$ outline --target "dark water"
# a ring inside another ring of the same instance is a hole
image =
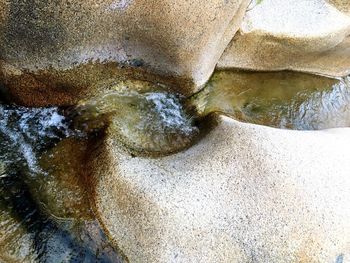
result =
[[[121,258],[110,244],[98,223],[94,217],[88,201],[87,191],[82,183],[80,174],[83,156],[86,150],[84,134],[69,129],[69,124],[57,108],[37,109],[0,105],[0,262],[123,262]]]
[[[82,102],[73,109],[43,108],[27,108],[0,104],[0,262],[120,262],[124,260],[109,242],[94,215],[89,201],[91,192],[86,173],[86,155],[90,151],[88,142],[97,131],[103,130],[113,136],[120,142],[120,146],[128,149],[137,154],[169,154],[190,147],[199,135],[207,116],[213,113],[221,113],[241,121],[288,129],[309,130],[350,126],[350,78],[334,79],[291,72],[262,73],[222,71],[215,73],[205,88],[190,98],[187,98],[158,89],[152,90],[152,84],[144,90],[144,82],[131,81],[114,85],[106,93]]]

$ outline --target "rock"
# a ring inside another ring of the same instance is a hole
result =
[[[111,237],[127,256],[131,262],[348,262],[350,254],[350,193],[350,164],[349,160],[350,148],[350,129],[346,128],[309,132],[282,130],[249,124],[244,124],[225,117],[220,117],[218,125],[196,145],[185,151],[171,156],[153,159],[130,156],[114,143],[113,136],[109,136],[93,155],[92,172],[96,182],[95,191],[96,210],[101,221]]]
[[[344,76],[350,74],[350,30],[349,1],[331,1],[334,5],[322,0],[264,0],[250,9],[246,14],[239,31],[226,49],[218,64],[218,68],[239,68],[255,70],[283,70],[287,69],[299,71],[303,71],[332,76]]]
[[[328,2],[329,2],[337,8],[343,12],[347,12],[345,13],[350,14],[350,5],[348,0],[328,0]]]
[[[249,2],[248,0],[179,1],[161,0],[103,0],[55,1],[12,0],[0,2],[0,22],[0,82],[5,82],[10,92],[19,97],[31,97],[22,99],[21,103],[30,104],[56,103],[65,104],[74,102],[74,98],[78,96],[96,83],[125,74],[126,70],[118,68],[118,65],[129,66],[136,69],[131,71],[147,71],[159,74],[165,78],[175,78],[184,93],[189,93],[207,81],[223,51],[237,30]]]
[[[0,159],[0,231],[0,262],[36,262],[37,254],[35,253],[34,244],[31,233],[28,232],[24,225],[18,217],[14,216],[13,210],[13,205],[11,205],[11,193],[19,194],[20,191],[13,191],[13,185],[6,180],[11,176],[7,170],[6,164]]]

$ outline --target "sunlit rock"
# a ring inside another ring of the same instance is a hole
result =
[[[302,0],[263,0],[253,2],[242,23],[239,31],[226,49],[218,64],[218,68],[240,68],[258,70],[282,70],[286,69],[309,72],[334,76],[344,76],[350,74],[350,18],[349,13],[350,1]]]
[[[93,0],[65,1],[0,0],[0,81],[6,84],[10,92],[23,104],[39,105],[48,104],[65,104],[75,102],[91,89],[96,82],[124,75],[128,72],[118,66],[122,66],[136,68],[158,74],[167,79],[174,79],[181,84],[176,88],[184,93],[189,93],[207,81],[223,51],[237,30],[249,1],[245,0],[180,1],[160,0],[107,0],[97,1]]]
[[[244,124],[225,117],[220,117],[218,126],[196,145],[185,151],[171,156],[154,159],[131,156],[116,145],[111,137],[107,138],[95,153],[91,165],[96,185],[95,191],[96,209],[100,219],[114,241],[123,251],[131,262],[314,262],[348,262],[350,254],[350,197],[349,193],[350,185],[350,130],[346,128],[311,132],[282,130],[249,124]]]
[[[350,5],[348,0],[326,0],[340,10],[347,13],[348,14],[350,14]]]

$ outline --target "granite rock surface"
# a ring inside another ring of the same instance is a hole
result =
[[[153,159],[131,156],[116,146],[112,136],[108,136],[103,145],[99,146],[92,163],[95,185],[95,199],[96,211],[110,236],[132,262],[348,262],[350,254],[350,195],[350,162],[348,161],[350,152],[350,130],[346,128],[317,131],[300,131],[282,130],[238,122],[226,117],[220,117],[218,125],[196,145],[186,151],[171,156]]]
[[[302,71],[331,76],[344,76],[350,74],[350,37],[350,18],[349,13],[350,1],[298,0],[264,0],[259,3],[253,2],[246,14],[239,31],[226,49],[218,63],[218,68],[235,68],[255,70],[289,70]]]
[[[129,74],[134,77],[139,73],[143,79],[149,73],[157,75],[165,81],[176,82],[178,90],[184,93],[190,93],[206,82],[225,48],[238,29],[249,1],[245,0],[180,1],[162,0],[87,0],[71,1],[0,0],[0,83],[4,84],[21,104],[74,104],[77,98],[86,96],[90,89],[99,89],[99,83]],[[156,77],[150,77],[156,82]],[[131,68],[128,72],[125,68]]]

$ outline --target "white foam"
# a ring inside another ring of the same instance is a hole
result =
[[[189,116],[185,112],[179,100],[176,96],[170,94],[164,93],[148,93],[145,98],[149,102],[154,106],[152,110],[154,110],[158,117],[160,122],[160,125],[167,128],[180,130],[185,133],[191,133],[194,131],[194,127],[191,125],[191,121]]]
[[[0,105],[0,134],[9,140],[2,143],[0,141],[0,147],[5,147],[5,151],[9,150],[8,158],[12,158],[13,154],[24,160],[29,170],[34,173],[42,172],[39,166],[36,154],[36,150],[39,144],[46,140],[51,139],[58,138],[57,131],[61,132],[63,136],[68,136],[70,133],[68,126],[65,122],[65,118],[59,113],[57,108],[45,108],[41,109],[35,108],[31,109],[22,107],[11,108]],[[6,151],[5,153],[5,159],[6,157]],[[11,162],[12,160],[6,160]]]
[[[130,0],[116,0],[112,2],[109,6],[108,10],[112,11],[119,10],[124,10],[133,2]]]

